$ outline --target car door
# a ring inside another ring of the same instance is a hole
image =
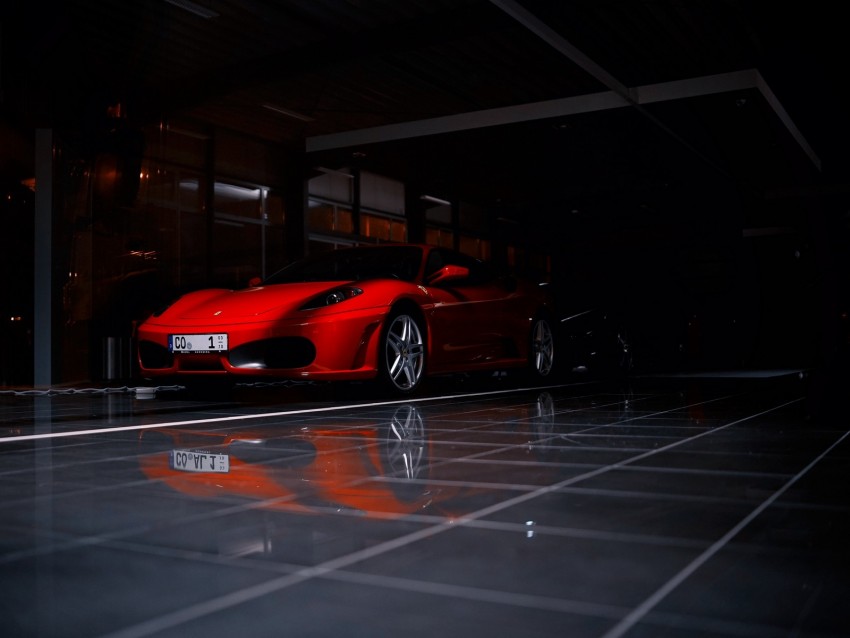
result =
[[[431,331],[431,358],[429,364],[431,372],[457,371],[491,367],[498,361],[517,356],[518,309],[516,292],[502,279],[495,277],[487,264],[454,251],[436,248],[429,255],[425,273],[425,282],[434,303],[430,311],[429,323]]]

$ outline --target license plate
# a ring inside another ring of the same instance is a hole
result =
[[[202,353],[224,351],[228,350],[228,335],[225,333],[213,333],[211,334],[196,334],[174,335],[169,335],[169,350],[174,353]]]
[[[229,456],[224,454],[218,454],[214,453],[185,450],[172,450],[170,453],[170,467],[176,470],[190,472],[225,473],[229,473]]]

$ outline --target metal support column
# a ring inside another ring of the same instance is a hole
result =
[[[53,368],[52,364],[53,346],[53,209],[54,169],[53,144],[53,131],[49,129],[38,129],[36,133],[35,146],[35,174],[36,178],[35,199],[34,268],[33,347],[34,387],[49,387],[53,382]]]

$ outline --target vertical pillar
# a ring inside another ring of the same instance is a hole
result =
[[[407,237],[409,242],[416,243],[424,243],[426,238],[426,229],[425,208],[421,199],[421,190],[417,184],[411,183],[405,183],[405,214],[407,222]]]
[[[205,270],[205,285],[213,285],[215,232],[215,213],[216,149],[216,138],[212,130],[207,141],[205,162],[203,203],[205,215],[206,227]]]
[[[283,249],[285,253],[285,263],[305,256],[307,243],[308,181],[304,159],[299,157],[286,168],[283,186],[284,208],[284,240]]]
[[[53,382],[53,368],[52,364],[53,348],[53,203],[54,177],[53,134],[52,129],[38,129],[36,133],[35,146],[35,169],[36,185],[35,194],[34,273],[33,344],[34,386],[49,387]]]
[[[352,209],[353,231],[353,235],[359,239],[361,232],[361,170],[356,160],[352,168],[353,183],[352,184]]]
[[[461,233],[460,216],[460,202],[457,196],[453,196],[451,199],[451,223],[453,242],[453,249],[460,251],[460,237]]]

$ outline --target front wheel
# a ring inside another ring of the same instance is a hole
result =
[[[537,317],[534,322],[531,330],[529,365],[531,372],[537,379],[549,376],[553,370],[555,350],[555,341],[553,331],[548,319],[544,317]]]
[[[382,333],[379,356],[380,374],[384,381],[395,393],[410,394],[418,387],[423,378],[425,366],[425,341],[418,319],[404,312],[395,311],[389,318]]]

